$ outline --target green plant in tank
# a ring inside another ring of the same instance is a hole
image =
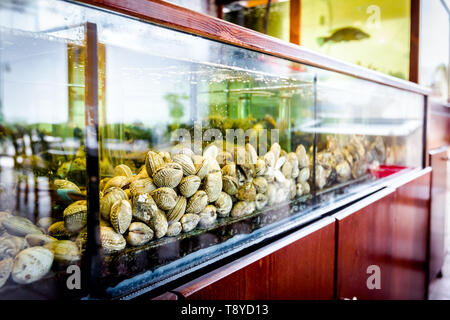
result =
[[[180,101],[181,99],[185,99],[189,98],[185,95],[180,95],[171,93],[164,95],[164,98],[167,102],[169,106],[169,114],[171,118],[172,118],[174,123],[179,124],[181,119],[184,115],[184,109],[183,105]]]

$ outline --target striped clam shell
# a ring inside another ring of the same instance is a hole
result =
[[[25,237],[25,239],[26,241],[30,247],[37,246],[43,246],[48,243],[51,242],[56,241],[57,239],[53,237],[43,234],[30,234]]]
[[[201,190],[198,190],[189,200],[186,209],[186,213],[198,213],[202,211],[206,206],[208,203],[208,197],[205,191]]]
[[[38,247],[34,247],[28,248],[22,251],[15,257],[14,262],[13,268],[11,274],[12,279],[19,284],[28,284],[36,281],[42,278],[49,272],[51,267],[53,263],[54,257],[53,253],[47,248],[36,246]]]
[[[153,151],[149,151],[146,156],[145,161],[145,165],[147,173],[149,177],[152,177],[153,175],[156,171],[158,169],[165,164],[164,160],[160,155]]]
[[[236,170],[236,164],[233,162],[231,162],[222,167],[221,172],[223,176],[231,176],[235,177],[237,173]]]
[[[78,246],[75,242],[68,240],[59,240],[53,241],[48,243],[43,246],[53,252],[54,260],[61,263],[71,263],[80,260],[81,256],[80,251]]]
[[[162,187],[175,188],[180,182],[183,177],[183,171],[181,166],[177,163],[169,163],[157,169],[153,176],[153,181],[157,187]]]
[[[58,239],[67,239],[75,235],[73,232],[71,232],[65,228],[65,224],[64,221],[60,221],[53,223],[48,229],[48,233],[49,235]]]
[[[224,151],[219,151],[218,156],[217,154],[216,159],[219,164],[219,165],[223,166],[234,161],[234,157],[233,156],[230,152]]]
[[[254,201],[256,196],[256,189],[253,183],[251,182],[247,182],[240,188],[239,189],[236,195],[236,196],[239,200],[248,201]]]
[[[178,164],[182,167],[183,173],[186,176],[192,175],[196,174],[196,169],[192,160],[188,155],[184,154],[178,154],[173,156],[173,162]]]
[[[230,195],[224,192],[221,192],[216,202],[215,201],[216,211],[219,217],[224,217],[228,216],[231,211],[233,204],[232,199]]]
[[[238,182],[236,177],[230,176],[223,176],[222,179],[222,187],[225,192],[230,195],[235,195],[238,191]]]
[[[53,181],[53,185],[55,189],[66,189],[73,190],[78,192],[82,192],[81,191],[78,186],[74,183],[68,180],[62,179],[56,179]]]
[[[109,220],[110,213],[112,205],[118,200],[128,200],[128,196],[125,192],[125,191],[119,188],[110,188],[105,191],[104,195],[100,200],[100,213],[101,215],[105,220]]]
[[[177,199],[176,205],[169,211],[167,213],[167,218],[169,222],[175,221],[179,221],[184,214],[186,209],[187,203],[186,197],[180,196]]]
[[[196,170],[196,175],[201,179],[203,179],[209,171],[209,163],[210,159],[202,156],[196,155],[195,154],[192,158],[194,163],[194,166]]]
[[[119,164],[121,165],[117,165],[114,169],[114,176],[119,176],[132,177],[132,171],[128,166],[124,164]]]
[[[253,179],[253,185],[255,186],[257,194],[258,193],[265,193],[267,190],[268,183],[266,179],[263,177],[257,177]]]
[[[131,182],[131,180],[129,177],[123,176],[116,176],[108,180],[105,185],[103,190],[107,190],[114,187],[117,188],[123,188]]]
[[[154,214],[153,214],[149,222],[149,226],[151,227],[154,232],[156,238],[160,238],[164,236],[166,234],[168,227],[168,222],[165,213],[161,210],[156,210],[158,211]]]
[[[256,176],[260,176],[264,175],[264,174],[266,170],[266,164],[264,160],[264,159],[259,158],[256,163],[255,166],[255,174]]]
[[[181,223],[183,232],[187,232],[191,231],[198,225],[200,218],[200,216],[196,214],[186,214],[181,218],[180,223]]]
[[[200,177],[196,175],[191,175],[183,178],[180,183],[178,187],[178,188],[180,192],[183,196],[188,198],[192,196],[198,189],[200,187],[201,181]]]
[[[208,202],[215,202],[218,198],[222,189],[222,175],[219,170],[219,172],[211,173],[207,174],[204,180],[203,185],[204,190],[206,193],[208,197]]]
[[[2,288],[9,278],[13,268],[14,262],[13,258],[6,258],[8,259],[1,260],[0,263],[0,288]]]
[[[254,209],[255,211],[255,206],[254,202],[245,201],[241,201],[237,203],[236,203],[233,208],[231,212],[231,216],[234,217],[240,217],[253,213]]]
[[[133,218],[143,222],[148,223],[151,217],[158,209],[157,204],[149,193],[144,193],[139,195],[135,198],[133,203],[132,214]]]
[[[153,230],[150,227],[145,224],[141,222],[134,222],[129,226],[129,231],[126,237],[126,240],[129,245],[134,246],[138,246],[143,245],[148,242],[153,238],[154,234]]]
[[[111,224],[115,230],[121,234],[125,233],[131,223],[132,219],[132,208],[130,202],[127,200],[117,200],[111,208],[110,216],[110,220]]]
[[[87,220],[87,200],[81,200],[72,203],[65,209],[63,213],[64,221],[64,225],[67,230],[74,233],[79,231],[86,226]]]
[[[161,151],[157,153],[162,157],[162,158],[165,163],[169,163],[173,162],[173,161],[169,152],[165,151]]]
[[[307,155],[306,150],[304,146],[300,144],[301,145],[298,145],[295,152],[298,160],[298,164],[300,168],[303,168],[308,166],[309,164],[309,159]]]
[[[147,178],[140,179],[138,180],[134,180],[130,185],[130,189],[132,197],[134,198],[140,194],[147,193],[149,193],[157,189],[157,187],[153,182],[152,178],[147,177]]]
[[[159,208],[163,210],[171,210],[176,204],[177,195],[175,191],[173,189],[165,187],[162,187],[155,190],[150,194],[156,203]]]
[[[168,230],[167,228],[166,236],[176,236],[181,233],[182,230],[182,226],[181,222],[177,221],[175,222],[169,223]]]
[[[2,226],[6,229],[9,234],[23,237],[29,234],[42,234],[42,231],[29,220],[25,218],[17,216],[11,216],[2,220]]]
[[[100,226],[100,238],[103,250],[107,253],[111,253],[117,251],[123,250],[126,246],[126,241],[124,237],[119,233],[116,232],[113,228],[105,226]]]

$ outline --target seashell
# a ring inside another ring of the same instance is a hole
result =
[[[242,165],[246,163],[246,152],[245,147],[241,146],[236,146],[234,151],[235,163],[238,165]]]
[[[177,163],[169,163],[157,169],[153,176],[153,181],[157,187],[162,187],[175,188],[180,182],[183,177],[183,171],[181,166]]]
[[[194,156],[194,152],[189,148],[181,144],[180,144],[176,146],[171,150],[172,157],[176,155],[177,154],[184,154],[192,158]]]
[[[255,202],[255,206],[256,210],[261,210],[266,206],[268,202],[268,197],[264,194],[260,193],[256,195]]]
[[[59,240],[55,241],[51,241],[43,246],[48,249],[52,252],[54,256],[54,260],[61,263],[71,263],[80,260],[81,256],[80,251],[78,246],[75,242],[68,240]]]
[[[325,169],[320,165],[317,165],[316,167],[315,176],[315,183],[318,188],[321,189],[324,187],[327,181],[327,176],[328,176]]]
[[[296,186],[296,195],[298,196],[302,196],[303,194],[303,188],[301,183],[297,183]]]
[[[281,155],[281,148],[279,144],[277,143],[273,143],[269,151],[273,153],[275,158],[275,161],[277,161]]]
[[[104,195],[100,200],[100,213],[103,218],[109,222],[109,218],[112,205],[118,200],[128,200],[128,197],[124,190],[114,187],[113,188],[107,189],[104,194]]]
[[[181,223],[183,232],[188,232],[192,230],[196,227],[199,222],[200,218],[200,216],[196,214],[188,214],[190,213],[186,214],[181,218],[180,223]]]
[[[168,227],[168,222],[165,213],[161,210],[156,210],[158,211],[154,214],[153,214],[149,222],[149,226],[151,227],[155,234],[156,239],[157,238],[161,238],[166,234]]]
[[[253,213],[255,209],[255,205],[254,202],[242,201],[238,201],[234,206],[231,212],[231,216],[237,218],[237,217],[241,217]]]
[[[132,246],[139,246],[144,244],[148,242],[153,238],[154,234],[153,230],[148,226],[145,224],[141,222],[132,222],[129,227],[129,231],[126,238],[127,243]]]
[[[21,250],[25,249],[28,245],[24,238],[15,236],[13,236],[6,234],[6,235],[1,237],[0,240],[0,260],[4,259],[5,258],[14,258]]]
[[[357,160],[353,163],[352,170],[352,177],[356,179],[362,176],[366,173],[367,169],[367,163],[363,160]]]
[[[224,217],[228,216],[231,211],[233,204],[232,199],[230,195],[224,192],[221,192],[216,202],[215,201],[216,211],[219,217]]]
[[[12,216],[2,220],[2,226],[6,229],[9,234],[23,237],[29,234],[42,234],[43,232],[29,220],[25,218],[17,216]]]
[[[207,227],[212,225],[216,222],[217,218],[216,207],[213,205],[207,205],[199,214],[200,219],[199,220],[198,225],[201,227]]]
[[[218,172],[219,173],[221,172],[221,168],[219,164],[215,158],[208,158],[208,173],[214,173]]]
[[[255,177],[257,178],[253,179],[253,185],[255,186],[257,194],[258,193],[265,193],[267,190],[268,183],[266,179],[263,177]]]
[[[178,154],[173,157],[173,162],[178,164],[181,166],[183,174],[186,176],[193,175],[197,173],[196,169],[192,160],[188,155],[182,154]]]
[[[241,181],[242,181],[243,184],[244,182],[252,179],[254,174],[254,165],[252,164],[246,164],[239,165],[237,171],[238,182]]]
[[[291,161],[286,161],[283,165],[281,169],[282,174],[288,179],[292,178],[292,172],[294,167]]]
[[[263,176],[267,181],[268,182],[273,182],[275,178],[275,169],[272,167],[267,167],[265,172]]]
[[[260,176],[264,175],[264,174],[266,170],[266,164],[264,160],[264,159],[259,158],[256,163],[255,166],[255,174],[256,176]]]
[[[245,146],[245,152],[246,150],[245,159],[246,163],[251,164],[256,164],[258,157],[257,152],[255,148],[252,144],[248,143]]]
[[[37,246],[43,246],[48,243],[50,242],[57,241],[57,239],[53,237],[43,234],[30,234],[25,237],[25,239],[26,241],[30,247]]]
[[[230,195],[234,195],[237,193],[238,189],[238,183],[237,178],[230,176],[223,176],[222,178],[222,182],[223,190]]]
[[[173,161],[169,152],[163,151],[162,151],[158,152],[158,153],[162,158],[165,163],[172,163]]]
[[[278,182],[279,183],[283,183],[287,180],[285,176],[280,172],[282,171],[276,170],[274,172],[274,181]]]
[[[74,234],[75,233],[71,232],[65,228],[65,224],[64,221],[60,221],[53,223],[48,229],[48,233],[49,235],[58,239],[67,239],[73,236]]]
[[[227,164],[222,167],[221,172],[223,176],[229,176],[236,177],[237,174],[236,169],[236,164],[233,162]]]
[[[302,191],[303,195],[309,194],[310,192],[310,186],[308,182],[303,182],[301,183],[302,187]]]
[[[132,177],[132,172],[130,168],[127,165],[123,164],[119,164],[121,165],[117,165],[114,169],[114,176],[124,176],[128,178]]]
[[[150,193],[153,199],[156,203],[159,208],[163,210],[170,210],[176,205],[177,195],[175,191],[173,189],[165,187],[162,187],[157,189]]]
[[[73,190],[78,192],[82,192],[81,191],[78,186],[74,183],[68,180],[62,179],[56,179],[53,181],[53,185],[55,189],[66,189]]]
[[[125,176],[116,176],[112,178],[105,184],[105,186],[103,190],[107,190],[114,187],[117,188],[123,188],[131,182],[130,178],[129,178]]]
[[[296,188],[296,184],[294,179],[289,179],[288,181],[289,199],[292,200],[296,197],[297,190]]]
[[[208,202],[215,202],[218,198],[222,189],[222,175],[219,170],[219,172],[211,173],[207,174],[204,181],[203,186],[206,193],[208,197]]]
[[[1,260],[0,263],[0,290],[7,281],[8,280],[13,269],[14,262],[13,258],[6,258],[8,259]]]
[[[138,180],[142,179],[149,178],[145,165],[143,165],[139,170],[137,174],[134,176],[134,180]]]
[[[107,183],[111,178],[103,178],[102,180],[101,178],[99,185],[99,189],[100,191],[104,191],[105,190],[105,186]]]
[[[239,188],[237,193],[236,196],[239,200],[248,201],[254,201],[256,196],[256,189],[252,182],[247,182],[240,188]]]
[[[140,194],[149,193],[157,189],[157,187],[153,182],[152,178],[146,177],[148,178],[143,178],[138,180],[134,180],[134,181],[130,183],[130,189],[132,197],[133,198],[134,198]]]
[[[157,170],[158,169],[165,164],[163,159],[160,155],[153,151],[149,151],[146,156],[145,163],[146,170],[149,177],[152,177],[153,175]]]
[[[209,164],[210,160],[209,158],[205,158],[202,156],[193,156],[194,166],[196,170],[196,175],[201,179],[203,179],[209,171]]]
[[[75,243],[77,246],[81,254],[85,249],[85,247],[87,240],[87,228],[84,228],[84,229],[80,231],[76,238]]]
[[[269,151],[264,155],[263,159],[265,162],[266,167],[274,168],[275,166],[276,161],[275,154],[273,152]]]
[[[191,197],[198,189],[200,186],[201,181],[200,177],[199,177],[195,175],[191,175],[183,178],[178,186],[178,188],[182,195],[187,198]]]
[[[282,156],[280,157],[279,157],[275,163],[275,170],[280,170],[286,161],[286,157]]]
[[[298,160],[298,164],[300,168],[303,168],[308,166],[309,164],[309,159],[307,155],[306,150],[304,146],[300,144],[301,145],[298,145],[295,152]]]
[[[227,164],[233,162],[234,159],[232,154],[230,152],[224,151],[219,151],[219,152],[216,158],[217,162],[222,166]]]
[[[181,222],[177,221],[169,224],[166,234],[166,236],[170,237],[171,236],[176,236],[181,233],[182,230],[182,226]]]
[[[268,200],[268,204],[271,205],[275,204],[277,199],[276,200],[277,194],[277,189],[274,183],[270,183],[267,188],[267,190],[266,195]]]
[[[72,203],[65,209],[63,213],[64,221],[64,225],[67,230],[74,233],[78,232],[87,225],[87,200],[81,200]]]
[[[336,165],[337,180],[340,182],[344,182],[348,180],[351,176],[352,173],[351,168],[347,161],[343,160],[345,161],[342,161]]]
[[[200,212],[205,208],[208,203],[208,197],[205,191],[201,190],[198,190],[189,200],[186,209],[186,214],[193,213],[195,214]]]
[[[203,153],[203,157],[206,158],[211,158],[215,160],[219,152],[219,151],[216,145],[210,144],[204,149]]]
[[[297,182],[299,182],[299,183],[308,181],[308,180],[310,176],[310,171],[309,167],[305,167],[301,169],[297,178]]]
[[[132,208],[130,202],[126,200],[117,200],[111,208],[110,217],[110,221],[112,226],[115,230],[121,234],[125,233],[131,223],[132,219]]]
[[[177,199],[176,205],[171,210],[167,212],[167,219],[169,222],[176,221],[180,220],[181,218],[184,214],[186,210],[187,202],[186,198],[180,195]]]
[[[152,215],[158,211],[158,208],[156,203],[150,194],[146,193],[137,196],[133,204],[132,214],[133,218],[141,221],[147,224],[150,220]]]
[[[111,253],[117,251],[123,250],[126,246],[126,241],[124,237],[119,233],[116,232],[113,228],[104,226],[100,226],[100,238],[103,250],[107,253]]]
[[[28,284],[36,281],[41,279],[49,272],[53,262],[54,256],[52,252],[46,248],[37,246],[38,247],[34,247],[28,248],[22,251],[15,257],[14,262],[13,268],[11,274],[12,280],[19,284]]]

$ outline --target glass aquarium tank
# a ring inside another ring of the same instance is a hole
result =
[[[150,290],[230,255],[252,247],[327,214],[327,206],[375,185],[381,188],[384,177],[422,166],[423,146],[424,97],[416,93],[397,89],[181,32],[79,4],[60,1],[30,1],[4,1],[0,2],[0,100],[1,104],[0,209],[0,298],[92,297],[96,294],[112,298],[122,297],[141,289]]]

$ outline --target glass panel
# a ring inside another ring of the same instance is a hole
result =
[[[83,145],[84,135],[84,66],[85,50],[83,25],[71,24],[63,19],[69,14],[59,3],[2,1],[0,7],[0,181],[0,298],[44,298],[80,295],[80,290],[68,291],[65,282],[69,265],[78,275],[74,285],[80,284],[81,249],[78,234],[86,236],[85,228],[87,217],[86,188],[86,159]]]

